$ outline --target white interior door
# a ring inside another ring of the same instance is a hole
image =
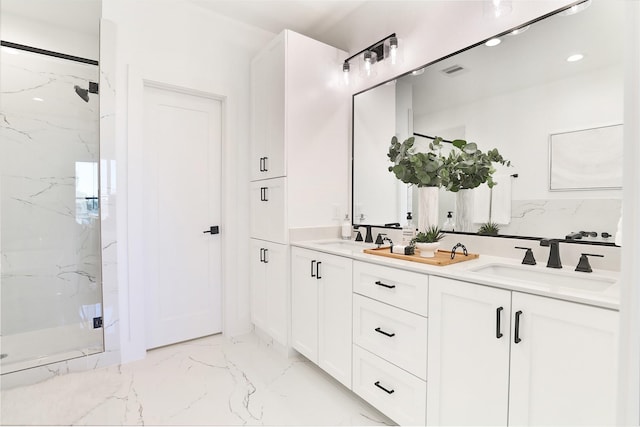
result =
[[[168,88],[144,86],[144,174],[144,271],[145,289],[146,347],[153,348],[220,332],[222,328],[221,297],[221,243],[219,235],[203,232],[220,224],[221,150],[221,122],[222,106],[219,100]]]

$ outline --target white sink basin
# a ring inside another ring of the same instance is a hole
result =
[[[593,275],[593,273],[586,273],[571,271],[557,270],[546,268],[542,268],[531,266],[492,263],[469,270],[476,273],[497,278],[503,280],[516,280],[522,282],[527,282],[549,287],[582,290],[582,291],[601,292],[605,291],[616,283],[616,279],[609,277]]]

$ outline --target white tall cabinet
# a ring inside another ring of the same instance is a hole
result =
[[[255,326],[285,347],[290,346],[290,280],[288,255],[282,263],[276,254],[287,254],[290,228],[337,226],[347,209],[348,197],[348,145],[350,96],[340,84],[341,65],[347,54],[335,48],[286,29],[267,45],[252,61],[251,78],[250,204],[251,271],[250,275],[252,320]],[[273,257],[267,262],[263,261],[264,248]],[[273,314],[277,309],[281,315]]]
[[[427,363],[427,425],[615,425],[615,413],[618,315],[616,311],[432,276],[429,291],[429,339]]]

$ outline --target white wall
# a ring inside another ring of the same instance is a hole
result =
[[[141,191],[139,171],[127,169],[127,157],[139,153],[142,131],[140,122],[130,120],[141,107],[141,94],[137,89],[144,79],[211,93],[225,98],[223,157],[223,221],[221,228],[223,243],[223,328],[225,333],[232,336],[251,330],[249,307],[248,271],[243,257],[236,255],[248,252],[248,200],[249,80],[250,59],[275,35],[220,17],[184,1],[110,0],[103,3],[103,18],[115,24],[117,35],[115,50],[115,99],[116,105],[115,138],[119,195],[118,213],[119,271],[120,320],[122,335],[122,362],[143,357],[146,349],[144,339],[143,286],[141,274],[137,261],[143,254],[139,252],[141,211],[134,194]]]

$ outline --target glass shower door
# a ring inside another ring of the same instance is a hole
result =
[[[97,93],[98,66],[2,46],[0,61],[0,223],[1,320],[0,363],[2,374],[103,351],[99,178],[99,102]]]

